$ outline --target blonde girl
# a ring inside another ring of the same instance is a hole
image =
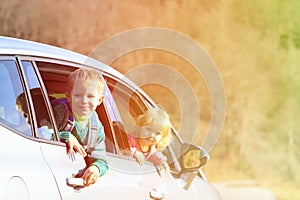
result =
[[[139,164],[143,164],[144,160],[149,160],[156,166],[160,169],[164,169],[169,172],[169,167],[167,162],[167,158],[161,153],[171,142],[171,132],[170,134],[171,127],[169,117],[167,113],[162,108],[155,107],[148,110],[143,114],[137,117],[134,121],[137,128],[135,132],[128,135],[128,139],[130,147],[131,156],[135,158]]]

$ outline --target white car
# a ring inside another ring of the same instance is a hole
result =
[[[217,200],[221,198],[215,189],[206,179],[201,169],[210,156],[203,148],[183,142],[174,128],[172,127],[173,141],[163,153],[167,156],[171,170],[170,174],[158,171],[152,163],[147,162],[141,166],[135,160],[124,153],[129,149],[128,142],[126,137],[129,114],[139,114],[156,105],[142,90],[120,73],[105,64],[80,54],[52,46],[14,38],[0,36],[0,166],[0,199],[15,200],[67,200],[86,199],[90,200],[109,199],[126,199],[147,200],[154,199],[179,200],[186,199]],[[106,138],[106,146],[109,168],[106,174],[99,179],[97,183],[88,187],[80,187],[80,180],[72,177],[85,167],[84,159],[79,155],[75,154],[71,157],[67,156],[65,143],[59,141],[57,134],[57,128],[51,103],[51,98],[63,97],[67,77],[70,72],[82,67],[96,69],[102,74],[105,81],[104,101],[96,110],[105,130]],[[24,94],[25,102],[29,111],[27,114],[19,112],[16,108],[16,99],[19,94]],[[189,165],[184,160],[192,153],[197,156],[195,165]],[[52,126],[45,127],[40,125],[40,115],[46,116]],[[53,133],[55,138],[51,137]]]

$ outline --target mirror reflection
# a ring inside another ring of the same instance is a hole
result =
[[[200,155],[201,151],[198,149],[194,149],[196,150],[190,150],[185,154],[184,159],[184,167],[188,169],[189,168],[195,168],[200,166]]]

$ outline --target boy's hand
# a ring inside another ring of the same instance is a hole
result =
[[[95,183],[99,178],[100,173],[98,167],[94,166],[96,165],[92,165],[86,169],[82,177],[84,181],[85,186],[88,186]]]
[[[87,154],[82,146],[78,141],[74,135],[70,134],[69,139],[67,143],[67,152],[70,156],[72,154],[73,150],[73,149],[77,152],[84,157],[87,155]]]
[[[134,156],[137,162],[141,165],[144,163],[145,159],[144,155],[142,155],[144,154],[138,151],[136,151],[135,154],[135,156]]]

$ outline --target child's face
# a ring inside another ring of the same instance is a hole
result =
[[[160,133],[156,132],[155,132],[152,130],[146,127],[141,127],[140,130],[140,134],[145,135],[149,135],[149,137],[139,138],[139,142],[141,146],[151,146],[156,144],[162,139],[162,135]]]
[[[102,94],[99,94],[99,91],[95,82],[90,80],[86,80],[84,81],[79,79],[75,81],[74,86],[70,94],[69,95],[68,99],[71,103],[72,111],[77,115],[84,118],[89,118],[92,113],[96,108],[102,102],[103,98]]]

